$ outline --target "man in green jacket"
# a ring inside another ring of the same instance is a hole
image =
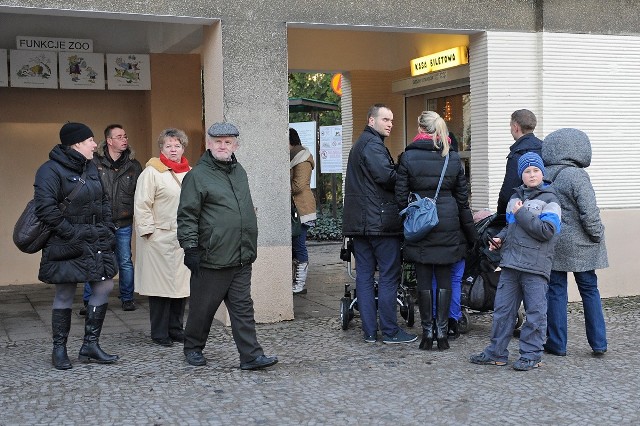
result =
[[[240,369],[252,370],[271,366],[278,362],[278,358],[265,356],[256,336],[253,302],[250,294],[252,265],[257,255],[257,220],[250,192],[246,171],[237,161],[234,153],[237,149],[239,132],[232,123],[215,123],[207,131],[205,152],[195,167],[184,177],[177,216],[178,228],[178,239],[185,252],[184,263],[191,271],[189,312],[185,329],[184,352],[188,363],[195,366],[206,365],[206,360],[202,353],[206,343],[215,313],[223,300],[230,314],[233,337],[240,355]]]

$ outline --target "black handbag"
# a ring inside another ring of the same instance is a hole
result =
[[[293,197],[291,197],[291,234],[292,238],[298,237],[301,234],[302,228],[301,220],[294,202]]]
[[[24,210],[18,219],[14,227],[13,236],[13,241],[17,248],[22,252],[32,254],[41,250],[46,244],[51,235],[52,231],[46,224],[39,220],[35,213],[35,203],[32,198],[27,204]],[[72,192],[59,205],[61,212],[65,211],[85,183],[86,170],[79,179],[78,183]]]

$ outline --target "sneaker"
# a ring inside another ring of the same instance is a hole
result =
[[[364,337],[364,341],[367,343],[375,343],[377,340],[377,335],[375,334],[369,335],[365,334]]]
[[[399,328],[397,332],[394,336],[383,335],[383,343],[388,344],[408,343],[413,342],[417,340],[417,335],[408,333],[401,328]]]
[[[519,359],[513,363],[513,368],[514,370],[523,371],[528,371],[539,367],[542,366],[541,360],[533,360],[522,358]]]
[[[503,366],[507,365],[507,362],[501,361],[497,361],[491,358],[485,353],[481,351],[481,353],[470,356],[470,362],[475,364],[482,365],[488,365]]]
[[[135,304],[134,300],[129,300],[127,301],[123,301],[122,304],[122,310],[125,311],[135,311],[137,308]]]
[[[203,366],[207,364],[206,360],[203,355],[202,352],[198,351],[193,351],[191,352],[185,353],[186,360],[190,365],[197,366]]]

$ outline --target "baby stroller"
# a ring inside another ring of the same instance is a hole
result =
[[[415,299],[412,293],[411,284],[405,280],[405,272],[401,274],[401,281],[398,289],[396,301],[399,306],[401,316],[405,320],[408,327],[412,327],[415,322]],[[340,299],[340,314],[341,326],[343,330],[347,330],[350,321],[354,318],[355,310],[358,310],[357,296],[355,284],[346,283],[345,286],[344,296]],[[346,237],[344,239],[340,254],[340,258],[347,263],[347,271],[349,276],[355,281],[354,271],[352,267],[353,245],[353,239]],[[374,285],[377,303],[377,280]]]
[[[500,272],[499,264],[500,260],[500,254],[498,250],[489,251],[489,238],[495,236],[506,224],[504,215],[494,213],[479,220],[475,224],[479,239],[467,256],[461,291],[461,303],[463,316],[459,324],[460,332],[468,332],[471,327],[469,310],[480,312],[491,312],[493,308]],[[520,308],[515,321],[515,329],[519,328],[524,322],[524,314]]]

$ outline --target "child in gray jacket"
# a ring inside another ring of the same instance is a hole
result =
[[[520,358],[513,363],[513,369],[525,371],[539,367],[546,337],[547,319],[547,306],[546,293],[551,270],[554,248],[561,225],[561,209],[553,188],[543,181],[544,165],[539,155],[529,151],[518,160],[518,171],[524,183],[516,191],[509,201],[506,212],[507,226],[498,234],[489,240],[491,250],[501,249],[501,272],[494,304],[491,342],[482,353],[470,356],[470,362],[477,364],[502,366],[507,365],[509,352],[507,348],[513,332],[518,309],[523,300],[526,312],[526,321],[522,328],[520,336]]]

